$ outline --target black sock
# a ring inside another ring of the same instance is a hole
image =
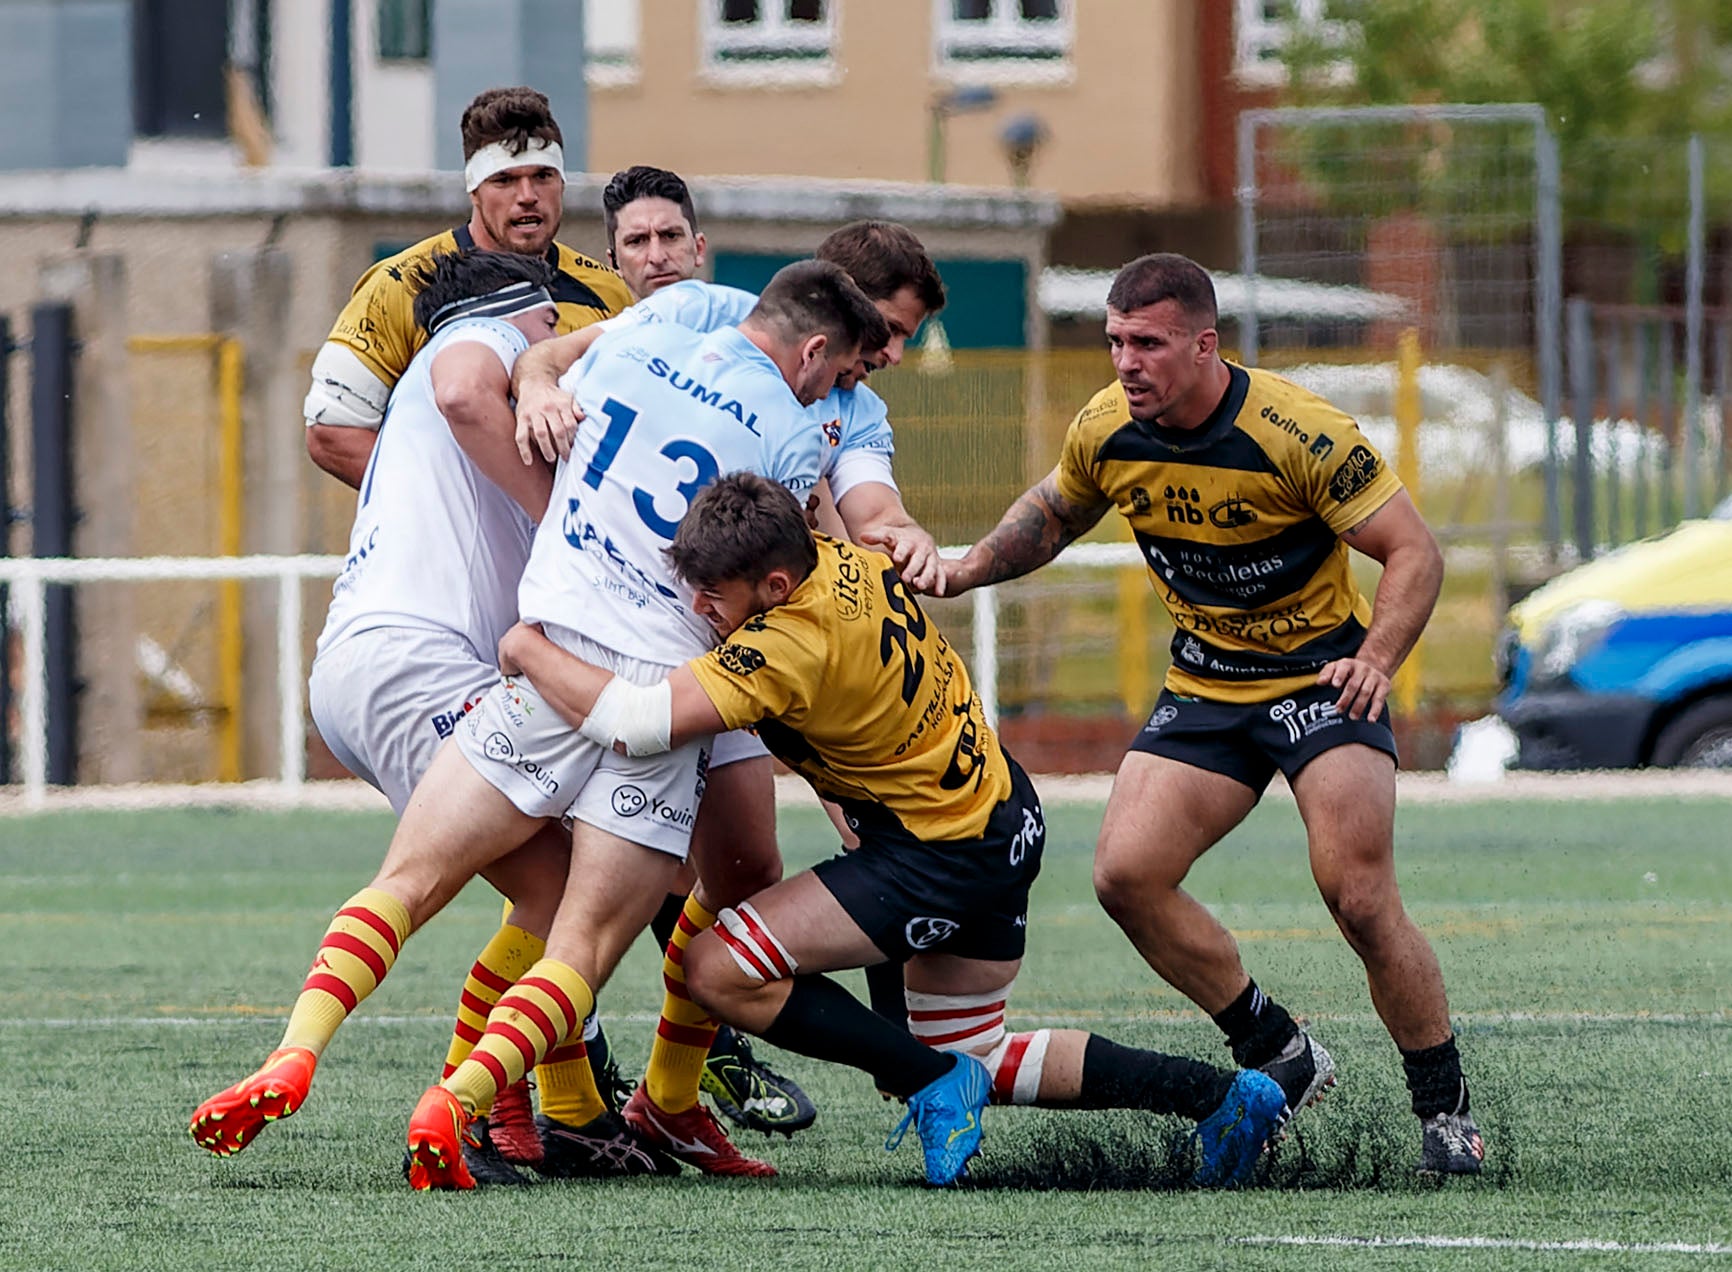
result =
[[[651,922],[651,930],[660,950],[665,951],[673,935],[687,898],[684,894],[669,893],[664,899],[659,910]]]
[[[864,970],[872,1009],[898,1028],[907,1031],[908,1024],[904,977],[904,963],[899,959],[867,966]]]
[[[611,1059],[609,1042],[599,1019],[597,1019],[595,1037],[585,1040],[586,1051],[591,1068],[599,1083],[602,1074]]]
[[[1248,980],[1245,990],[1227,1008],[1212,1017],[1224,1033],[1237,1065],[1246,1068],[1256,1068],[1273,1059],[1297,1034],[1298,1028],[1287,1011],[1261,991],[1253,980]]]
[[[860,1069],[871,1075],[878,1089],[903,1100],[952,1070],[954,1057],[923,1045],[907,1032],[895,1028],[834,981],[820,975],[802,974],[791,978],[789,999],[762,1037],[775,1046],[807,1056]]]
[[[1468,1088],[1462,1073],[1456,1042],[1453,1036],[1432,1047],[1413,1051],[1400,1050],[1413,1112],[1423,1119],[1441,1113],[1466,1113],[1470,1110]]]
[[[1211,1114],[1225,1099],[1235,1074],[1192,1059],[1127,1047],[1091,1033],[1085,1048],[1080,1093],[1072,1107],[1088,1109],[1138,1109],[1158,1113],[1174,1113],[1199,1121]]]

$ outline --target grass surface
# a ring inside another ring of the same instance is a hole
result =
[[[1400,827],[1403,891],[1442,959],[1489,1158],[1483,1178],[1428,1186],[1410,1171],[1419,1147],[1395,1052],[1369,1009],[1362,972],[1315,898],[1293,809],[1273,801],[1196,869],[1190,886],[1237,932],[1247,965],[1269,991],[1310,1021],[1341,1064],[1343,1086],[1296,1125],[1253,1189],[1223,1195],[1183,1189],[1185,1123],[1137,1114],[993,1110],[972,1186],[942,1195],[919,1188],[916,1145],[889,1156],[877,1147],[898,1116],[853,1072],[771,1052],[819,1101],[818,1125],[790,1141],[744,1140],[782,1167],[780,1180],[559,1184],[458,1196],[412,1195],[397,1173],[406,1115],[439,1066],[458,981],[499,914],[491,893],[473,888],[411,943],[388,981],[338,1036],[307,1107],[233,1160],[209,1158],[187,1138],[185,1120],[199,1099],[250,1070],[271,1047],[332,909],[370,877],[390,830],[382,817],[224,813],[72,814],[0,822],[0,925],[10,973],[0,988],[0,1102],[11,1145],[0,1167],[0,1267],[88,1269],[703,1267],[925,1268],[1090,1267],[1372,1268],[1691,1267],[1732,1263],[1732,844],[1726,804],[1476,805],[1405,809]],[[1089,862],[1099,809],[1055,809],[1012,1024],[1080,1024],[1124,1042],[1224,1060],[1216,1029],[1148,972],[1092,899]],[[602,999],[618,1053],[641,1067],[658,1001],[655,953],[641,940]],[[791,865],[810,864],[833,842],[819,817],[784,813],[782,840]]]

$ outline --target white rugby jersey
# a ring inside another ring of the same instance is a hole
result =
[[[802,503],[818,479],[822,439],[774,363],[733,326],[706,334],[656,321],[607,333],[560,381],[586,414],[569,458],[558,466],[550,508],[535,538],[518,596],[522,619],[572,630],[612,650],[646,661],[675,666],[711,648],[711,628],[691,610],[692,593],[672,572],[663,555],[693,497],[719,475],[752,470],[786,485]]]
[[[464,638],[483,662],[494,662],[499,638],[517,617],[517,585],[528,557],[534,524],[518,505],[475,467],[457,442],[435,404],[430,368],[439,351],[461,342],[476,342],[494,351],[508,372],[529,342],[516,327],[496,319],[460,319],[439,331],[416,355],[391,394],[379,436],[363,478],[346,562],[337,580],[318,650],[322,651],[347,634],[379,627],[414,627],[454,633]]]
[[[885,403],[870,387],[861,383],[850,389],[836,390],[807,410],[824,435],[822,473],[836,502],[860,483],[878,482],[898,490],[892,471],[894,444]],[[696,280],[688,280],[662,288],[600,325],[609,332],[644,323],[666,322],[705,332],[738,324],[755,306],[759,297],[749,291]]]

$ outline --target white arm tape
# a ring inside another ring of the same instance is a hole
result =
[[[390,389],[347,345],[328,340],[317,353],[311,369],[312,385],[302,408],[307,425],[332,425],[377,430],[381,425]]]
[[[648,686],[635,685],[616,676],[603,689],[580,729],[582,736],[610,750],[617,740],[625,745],[628,755],[638,757],[663,753],[671,749],[671,686],[665,679]]]

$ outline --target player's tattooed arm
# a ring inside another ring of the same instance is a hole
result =
[[[947,563],[944,593],[951,595],[1021,576],[1053,560],[1067,546],[1098,523],[1111,505],[1106,499],[1085,503],[1073,502],[1059,491],[1056,469],[1017,499],[992,532],[975,544],[961,561]]]

